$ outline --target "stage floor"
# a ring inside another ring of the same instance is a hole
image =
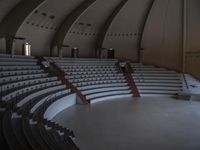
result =
[[[62,112],[54,118],[54,121],[59,122],[60,124],[73,130],[76,136],[76,140],[75,141],[81,150],[200,150],[200,102],[196,101],[181,101],[168,98],[162,98],[142,98],[133,100],[132,98],[127,99],[115,100],[94,104],[90,107],[86,106],[74,106]]]

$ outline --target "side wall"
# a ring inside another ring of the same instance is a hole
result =
[[[186,70],[187,72],[192,74],[200,79],[200,40],[199,42],[200,36],[200,1],[198,0],[188,0],[187,13],[188,22],[187,27],[187,44],[186,63]]]
[[[144,63],[149,64],[153,64],[159,66],[166,67],[180,71],[182,71],[183,55],[183,0],[161,0],[163,1],[156,0],[148,18],[144,33],[143,38],[142,44],[144,49],[143,56]],[[186,8],[187,10],[187,22],[186,27],[187,25],[186,36],[186,72],[192,74],[196,77],[200,78],[200,41],[199,43],[200,35],[200,27],[199,29],[200,23],[199,19],[200,13],[200,0],[187,0]]]
[[[183,28],[182,27],[182,15],[183,17],[182,4],[183,6],[182,0],[165,0],[159,1],[161,0],[156,0],[153,6],[148,18],[143,36],[143,38],[142,45],[144,49],[143,56],[144,63],[149,64],[153,64],[159,66],[166,67],[180,71],[181,71],[182,67],[182,32]]]

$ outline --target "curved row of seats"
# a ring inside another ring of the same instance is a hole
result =
[[[11,90],[15,88],[23,88],[21,87],[32,85],[41,83],[54,81],[57,80],[57,77],[43,77],[39,78],[34,78],[27,80],[18,81],[5,84],[2,85],[2,92]]]
[[[124,76],[119,70],[116,65],[117,61],[118,60],[105,60],[93,59],[89,61],[87,60],[77,59],[71,60],[73,59],[67,60],[69,59],[61,59],[61,60],[53,58],[46,58],[47,60],[56,64],[65,74],[65,78],[77,88],[86,98],[90,103],[93,103],[101,101],[115,98],[130,97],[132,96],[132,93]]]
[[[78,75],[80,74],[74,75],[66,75],[64,76],[68,79],[80,79],[84,78],[82,79],[87,78],[100,78],[103,77],[101,78],[106,77],[112,77],[110,78],[114,77],[112,78],[116,77],[120,77],[118,78],[123,77],[123,74],[117,74],[119,75],[114,74],[110,74],[108,73],[106,74],[82,74]]]
[[[38,69],[41,67],[37,66],[29,66],[27,65],[21,66],[15,65],[17,66],[8,66],[4,65],[4,66],[1,65],[0,71],[10,71],[23,70],[27,70]]]
[[[29,73],[31,74],[17,75],[3,77],[1,78],[0,83],[3,84],[15,81],[28,80],[26,79],[40,78],[48,76],[47,75],[47,73],[43,73],[33,74]]]
[[[160,68],[150,65],[145,65],[136,63],[132,63],[131,65],[132,69],[134,72],[132,75],[132,76],[141,95],[142,96],[172,96],[183,91],[184,87],[183,81],[181,76],[182,75],[174,71],[168,70],[164,68]]]
[[[33,74],[42,73],[45,71],[38,69],[34,70],[28,70],[14,71],[7,71],[1,72],[0,76],[2,77],[6,76],[17,75],[29,74]]]
[[[70,97],[75,97],[75,94],[55,76],[51,76],[38,65],[38,61],[32,57],[27,57],[19,56],[15,58],[11,58],[7,55],[0,55],[0,82],[1,86],[0,117],[1,122],[0,127],[0,140],[2,145],[5,149],[46,150],[55,150],[59,149],[64,150],[77,150],[79,149],[75,144],[73,139],[74,135],[71,130],[63,127],[56,123],[51,121],[52,117],[64,109],[76,103],[75,98],[70,99]],[[78,89],[86,98],[91,103],[93,103],[105,100],[117,98],[132,97],[132,92],[123,74],[117,66],[117,60],[81,59],[69,59],[45,58],[56,65],[65,73],[64,77]],[[154,66],[132,63],[131,66],[134,72],[132,76],[141,95],[142,96],[151,95],[174,95],[183,90],[184,86],[181,75],[174,71],[171,71],[164,68],[158,68]]]
[[[19,56],[16,58],[11,58],[7,55],[0,55],[0,71],[1,79],[0,81],[1,85],[0,118],[1,122],[0,129],[0,136],[1,146],[5,149],[18,150],[16,149],[25,150],[59,150],[57,149],[66,150],[80,150],[75,144],[73,140],[74,136],[73,132],[69,129],[63,127],[56,123],[46,119],[44,116],[45,111],[55,102],[61,99],[68,101],[67,97],[72,94],[70,89],[68,89],[56,76],[51,76],[43,70],[37,64],[37,60],[32,57],[27,57]]]

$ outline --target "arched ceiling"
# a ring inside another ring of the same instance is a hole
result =
[[[121,10],[112,23],[107,32],[107,34],[104,40],[103,47],[107,48],[111,47],[115,49],[123,49],[123,51],[117,51],[117,56],[122,56],[127,59],[136,60],[138,59],[138,46],[139,40],[142,35],[141,35],[143,28],[140,27],[146,22],[146,14],[148,18],[148,10],[150,5],[151,7],[152,0],[135,0],[133,1],[128,1],[126,5]]]
[[[84,49],[83,57],[88,57],[86,56],[93,57],[95,56],[96,41],[98,37],[99,33],[99,32],[104,25],[107,19],[114,10],[119,4],[122,0],[98,0],[80,16],[74,24],[71,29],[71,31],[66,37],[64,43],[67,44],[71,45],[73,47],[82,47],[82,49]],[[80,42],[75,42],[78,41]]]
[[[139,50],[143,48],[148,49],[155,46],[151,44],[156,44],[158,48],[155,50],[159,52],[160,49],[167,49],[169,39],[163,48],[159,47],[159,43],[162,39],[155,35],[162,35],[165,27],[166,29],[165,38],[170,39],[177,38],[176,47],[172,42],[171,49],[179,49],[181,52],[182,40],[182,8],[182,0],[99,0],[0,0],[0,37],[6,36],[9,37],[24,37],[32,44],[32,55],[50,55],[50,49],[55,46],[58,46],[63,52],[63,56],[70,56],[71,48],[76,47],[80,49],[80,57],[95,57],[97,52],[96,50],[101,47],[104,48],[112,48],[116,49],[116,57],[122,59],[126,58],[134,61],[138,61],[139,55]],[[15,54],[21,54],[24,41],[16,40],[15,45]],[[199,11],[199,0],[186,0],[189,7],[196,7],[195,11]],[[12,43],[15,41],[7,41],[7,48],[12,49]],[[148,53],[152,55],[150,50],[145,54],[149,57]],[[198,17],[196,15],[195,18],[189,18],[190,19],[194,20]],[[170,21],[171,19],[175,21],[172,24]],[[200,44],[194,40],[193,40],[195,44]],[[166,27],[162,26],[167,22]]]
[[[83,57],[95,57],[96,50],[98,43],[98,39],[102,40],[101,45],[107,48],[112,47],[118,49],[124,48],[125,51],[130,51],[130,46],[134,49],[132,50],[136,49],[135,45],[137,45],[139,28],[146,9],[151,0],[95,0],[82,9],[78,8],[85,2],[90,0],[47,0],[28,15],[26,19],[21,21],[20,27],[18,27],[16,35],[11,35],[13,36],[24,37],[32,44],[33,54],[38,55],[49,55],[52,45],[69,45],[69,48],[63,48],[64,53],[65,55],[69,54],[72,47],[78,47],[80,50],[80,55]],[[2,0],[0,3],[0,7],[5,8],[1,10],[1,14],[0,18],[1,20],[5,19],[7,15],[14,10],[16,6],[20,4],[20,2],[24,2],[27,0]],[[71,19],[73,21],[68,27],[64,33],[62,29],[65,24],[63,23]],[[21,50],[21,46],[24,41],[16,41],[16,49],[19,54]],[[60,39],[61,43],[55,41],[61,37],[56,37],[60,31],[65,36]],[[76,18],[71,17],[75,10],[81,14],[74,17]],[[120,41],[117,46],[112,43]],[[110,23],[107,23],[111,17],[112,18]],[[124,46],[129,43],[128,47]],[[119,7],[119,11],[115,10]],[[104,34],[100,34],[103,30]],[[28,0],[29,2],[35,0]],[[25,7],[21,9],[26,9]],[[116,11],[114,15],[112,14]],[[113,41],[113,36],[115,38]]]
[[[3,19],[4,18],[5,18],[8,13],[22,0],[1,0],[0,3],[0,23]]]

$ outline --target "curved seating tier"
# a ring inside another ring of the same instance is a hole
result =
[[[36,98],[38,99],[38,96],[48,95],[52,92],[55,91],[59,91],[64,89],[65,88],[67,87],[65,85],[61,85],[61,81],[57,81],[59,82],[55,82],[49,87],[46,86],[45,89],[40,90],[33,93],[27,96],[21,100],[16,105],[17,107],[21,107],[26,104],[32,100]]]
[[[14,91],[2,97],[2,100],[7,102],[13,99],[14,98],[16,98],[22,95],[29,95],[30,92],[41,90],[46,88],[60,84],[61,84],[61,81],[53,81],[51,82],[47,82],[34,85],[22,88]]]
[[[133,95],[128,83],[123,74],[117,66],[116,64],[117,60],[113,59],[71,59],[45,58],[49,61],[58,65],[63,71],[59,77],[54,77],[52,71],[48,73],[41,68],[39,58],[38,60],[33,57],[17,56],[14,58],[10,58],[10,55],[0,55],[0,82],[1,86],[0,117],[0,138],[1,144],[5,149],[36,150],[79,150],[74,141],[74,133],[70,129],[62,127],[57,123],[51,121],[56,115],[65,109],[76,104],[76,94],[71,91],[74,91],[69,83],[69,89],[67,80],[75,86],[75,89],[80,91],[87,99],[91,104],[94,103],[105,100],[129,97]],[[151,65],[146,65],[133,63],[131,66],[134,72],[132,76],[141,95],[142,96],[162,95],[172,96],[184,90],[185,83],[182,75],[174,71],[171,71],[164,68],[158,68]],[[189,77],[192,83],[192,84],[187,84],[192,87],[195,81]],[[64,82],[61,77],[65,77]]]
[[[75,149],[79,150],[78,149],[71,139],[72,138],[74,137],[73,133],[71,130],[64,128],[56,123],[46,119],[43,116],[46,111],[51,105],[57,101],[61,101],[59,100],[65,98],[70,94],[70,90],[63,89],[62,91],[55,91],[50,93],[54,93],[50,95],[46,95],[42,97],[41,97],[39,101],[30,107],[29,111],[30,113],[34,117],[30,118],[25,118],[23,122],[23,127],[25,135],[32,146],[33,147],[42,147],[42,149],[55,149],[53,150],[60,149],[68,149],[72,150]],[[55,138],[52,138],[52,133],[54,133]],[[61,140],[63,139],[68,139],[67,141]],[[70,99],[66,99],[66,101],[70,101]],[[58,110],[60,110],[55,107],[54,109]],[[72,143],[69,146],[68,143]],[[62,146],[65,145],[65,147]]]
[[[10,66],[2,65],[4,66],[1,65],[0,71],[12,71],[21,70],[19,71],[24,70],[38,69],[40,69],[40,66],[31,66],[24,64],[26,65],[20,66]]]
[[[37,74],[45,72],[43,71],[45,70],[38,69],[36,70],[28,70],[14,71],[8,71],[0,72],[0,76],[2,77],[7,76],[22,75],[29,74]]]
[[[92,84],[90,85],[95,84],[100,84],[111,83],[126,82],[126,80],[122,77],[96,77],[92,78],[86,78],[74,79],[70,79],[69,81],[79,86],[79,85],[83,85]]]
[[[0,118],[1,123],[0,128],[0,137],[1,145],[6,149],[34,150],[55,150],[59,149],[64,150],[80,150],[73,141],[74,135],[72,131],[68,129],[63,127],[56,123],[46,119],[43,117],[45,112],[53,103],[67,97],[71,94],[71,90],[66,87],[57,77],[51,76],[42,69],[37,64],[38,60],[31,57],[28,58],[23,56],[15,58],[11,58],[7,55],[0,55],[0,73],[1,77],[0,81],[1,85]],[[73,105],[77,103],[75,98]],[[71,101],[71,99],[66,99],[66,101]]]
[[[0,61],[0,65],[14,66],[20,66],[29,65],[27,66],[37,65],[37,62],[29,62],[23,61],[11,62],[13,61],[8,62],[4,61]]]
[[[74,94],[69,94],[65,96],[54,102],[50,104],[48,108],[45,110],[44,114],[44,118],[50,120],[51,120],[59,113],[71,106],[72,106],[76,104],[76,95]]]
[[[134,72],[132,75],[132,76],[141,95],[142,96],[164,96],[162,95],[171,96],[175,95],[178,93],[182,92],[184,89],[183,78],[182,80],[181,74],[178,73],[174,71],[168,70],[164,68],[160,68],[150,65],[146,65],[134,63],[131,64],[132,69]]]
[[[83,75],[85,74],[77,75],[65,75],[65,78],[70,79],[75,79],[86,78],[90,78],[97,77],[95,78],[102,77],[122,77],[123,78],[124,77],[123,74],[112,74],[106,73],[108,74],[89,74]]]
[[[100,84],[96,84],[96,83],[92,85],[90,84],[91,85],[80,86],[77,88],[81,91],[85,91],[95,89],[103,88],[112,87],[110,88],[114,87],[112,88],[119,87],[127,87],[127,83],[111,83],[105,84],[107,83],[103,84],[102,83]]]
[[[18,81],[2,85],[2,92],[11,90],[15,88],[21,88],[25,86],[28,86],[41,83],[54,81],[58,79],[57,77],[45,77],[43,78],[39,78],[33,79],[35,78],[28,80]]]
[[[3,77],[1,78],[0,83],[3,84],[12,82],[17,81],[26,80],[36,78],[41,78],[46,77],[49,75],[46,73],[43,73],[39,74],[34,74],[20,75],[13,76]]]
[[[40,107],[41,106],[45,103],[52,99],[54,99],[62,96],[63,97],[66,95],[70,95],[68,94],[72,91],[69,89],[65,90],[67,89],[63,90],[62,90],[58,92],[56,92],[47,96],[43,98],[38,102],[34,105],[33,106],[30,110],[30,113],[33,114],[37,111]]]
[[[64,73],[65,74],[65,78],[77,88],[86,98],[90,103],[92,103],[104,100],[111,99],[111,97],[115,98],[120,97],[120,98],[124,96],[125,97],[129,96],[130,97],[132,96],[132,92],[129,87],[127,81],[124,76],[120,71],[116,64],[118,60],[98,59],[85,60],[83,59],[64,59],[58,60],[60,59],[45,58],[52,62],[56,64]]]

